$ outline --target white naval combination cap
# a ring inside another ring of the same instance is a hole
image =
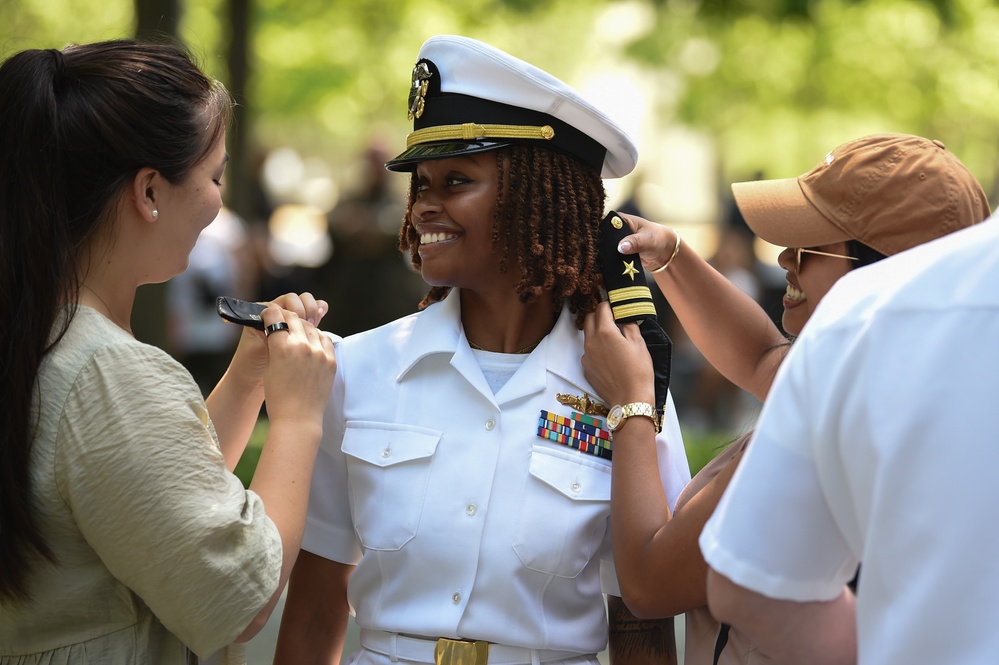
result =
[[[537,145],[570,154],[600,172],[602,178],[617,178],[631,173],[637,162],[637,149],[630,137],[610,118],[592,105],[565,83],[532,65],[482,42],[467,37],[444,35],[432,37],[423,44],[413,71],[409,99],[409,118],[415,125],[408,137],[406,150],[385,165],[391,171],[411,171],[419,161],[492,150],[514,144]]]

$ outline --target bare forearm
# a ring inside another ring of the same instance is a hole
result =
[[[300,549],[314,464],[322,431],[320,423],[309,424],[286,420],[276,420],[272,418],[266,441],[256,468],[250,488],[262,498],[268,515],[276,525],[281,536],[284,556],[282,567],[282,585],[287,580]]]
[[[743,446],[711,477],[697,476],[693,482],[703,481],[704,485],[671,516],[655,468],[656,461],[654,445],[650,440],[636,440],[628,438],[615,448],[612,489],[613,541],[617,573],[624,601],[636,616],[649,618],[672,616],[707,605],[706,579],[708,569],[698,544],[699,535],[719,502],[742,456]],[[626,427],[621,433],[638,438],[639,431],[628,432]]]
[[[667,617],[703,605],[704,574],[690,575],[691,567],[702,563],[694,533],[683,539],[670,536],[672,524],[670,510],[660,476],[656,434],[652,421],[646,418],[629,418],[613,436],[614,462],[612,466],[612,534],[616,570],[622,593],[631,612],[640,617]],[[585,351],[582,360],[585,375],[603,399],[615,404],[655,401],[652,361],[638,327],[631,323],[618,330],[607,303],[601,303],[584,323]]]
[[[654,544],[655,535],[671,520],[671,514],[659,476],[654,427],[647,419],[637,418],[628,420],[622,429],[614,434],[614,461],[612,467],[612,531],[615,566],[622,594],[629,606],[641,616],[646,616],[645,608],[650,578],[659,576],[662,570]]]
[[[206,404],[220,443],[227,467],[233,471],[243,453],[258,418],[264,395],[263,386],[261,382],[247,382],[230,368],[206,400]]]
[[[763,401],[772,382],[774,372],[784,353],[775,359],[770,350],[786,343],[785,337],[758,303],[722,275],[694,251],[683,245],[681,250],[666,269],[654,275],[654,279],[671,306],[684,330],[709,363],[736,385]]]
[[[340,662],[349,620],[349,608],[347,600],[347,585],[354,566],[329,561],[303,550],[289,582],[288,596],[281,622],[274,660],[274,664],[317,665],[335,665]]]
[[[845,588],[843,594],[831,601],[799,602],[772,599],[739,586],[716,572],[708,571],[708,595],[711,612],[721,621],[731,624],[745,634],[776,662],[789,664],[806,663],[817,665],[854,665],[857,661],[857,634],[855,600],[853,593]]]

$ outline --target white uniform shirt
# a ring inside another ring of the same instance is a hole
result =
[[[556,401],[556,393],[596,394],[581,374],[582,336],[566,306],[552,331],[494,396],[489,388],[460,325],[459,293],[455,289],[445,301],[377,329],[347,338],[337,345],[338,370],[324,425],[324,438],[317,461],[303,548],[326,558],[357,565],[347,592],[359,627],[423,636],[474,639],[509,645],[593,654],[606,647],[607,631],[601,583],[607,592],[619,595],[612,564],[609,530],[611,462],[537,436],[541,409],[569,416],[572,410]],[[661,475],[671,506],[691,476],[671,399],[659,443]]]
[[[782,367],[766,403],[753,443],[699,541],[709,565],[737,583],[769,597],[799,601],[835,599],[862,560],[858,599],[859,663],[895,664],[995,662],[999,649],[995,618],[999,613],[999,528],[999,401],[999,222],[989,221],[847,275],[825,298]]]

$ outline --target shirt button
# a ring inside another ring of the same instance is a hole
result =
[[[460,592],[454,592],[451,597],[452,603],[456,605],[460,603],[462,599],[462,596]]]
[[[485,427],[487,431],[491,431],[495,428],[496,424],[496,423],[494,419],[487,419],[485,422]]]
[[[392,453],[392,449],[390,448],[385,448],[381,453],[381,457],[383,458],[387,458],[391,457]]]
[[[466,508],[466,514],[469,516],[474,516],[477,512],[477,506],[473,503],[469,503]]]
[[[571,491],[575,493],[579,493],[581,490],[581,484],[578,482],[573,482],[570,486]]]

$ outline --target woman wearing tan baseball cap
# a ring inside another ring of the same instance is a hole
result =
[[[983,221],[991,214],[984,190],[964,165],[939,142],[905,134],[877,134],[845,143],[828,153],[814,169],[797,178],[734,183],[734,197],[749,227],[767,242],[786,247],[778,262],[788,272],[782,323],[787,335],[798,335],[818,303],[841,276],[854,269]],[[696,540],[724,491],[750,438],[742,437],[697,474],[678,499],[673,517],[661,498],[662,488],[647,480],[644,467],[655,452],[651,441],[642,440],[638,433],[624,430],[615,436],[615,448],[631,450],[633,454],[614,456],[617,474],[629,462],[628,489],[614,494],[615,515],[631,515],[631,520],[616,520],[613,538],[622,597],[637,617],[667,616],[687,612],[685,662],[738,664],[771,662],[744,636],[719,625],[706,608],[706,567]],[[791,344],[757,303],[682,243],[675,230],[641,218],[624,215],[636,233],[619,242],[621,253],[639,253],[692,341],[710,363],[735,384],[763,400]],[[603,397],[622,404],[653,380],[650,357],[635,326],[625,326],[622,336],[605,303],[586,320],[585,375]]]

